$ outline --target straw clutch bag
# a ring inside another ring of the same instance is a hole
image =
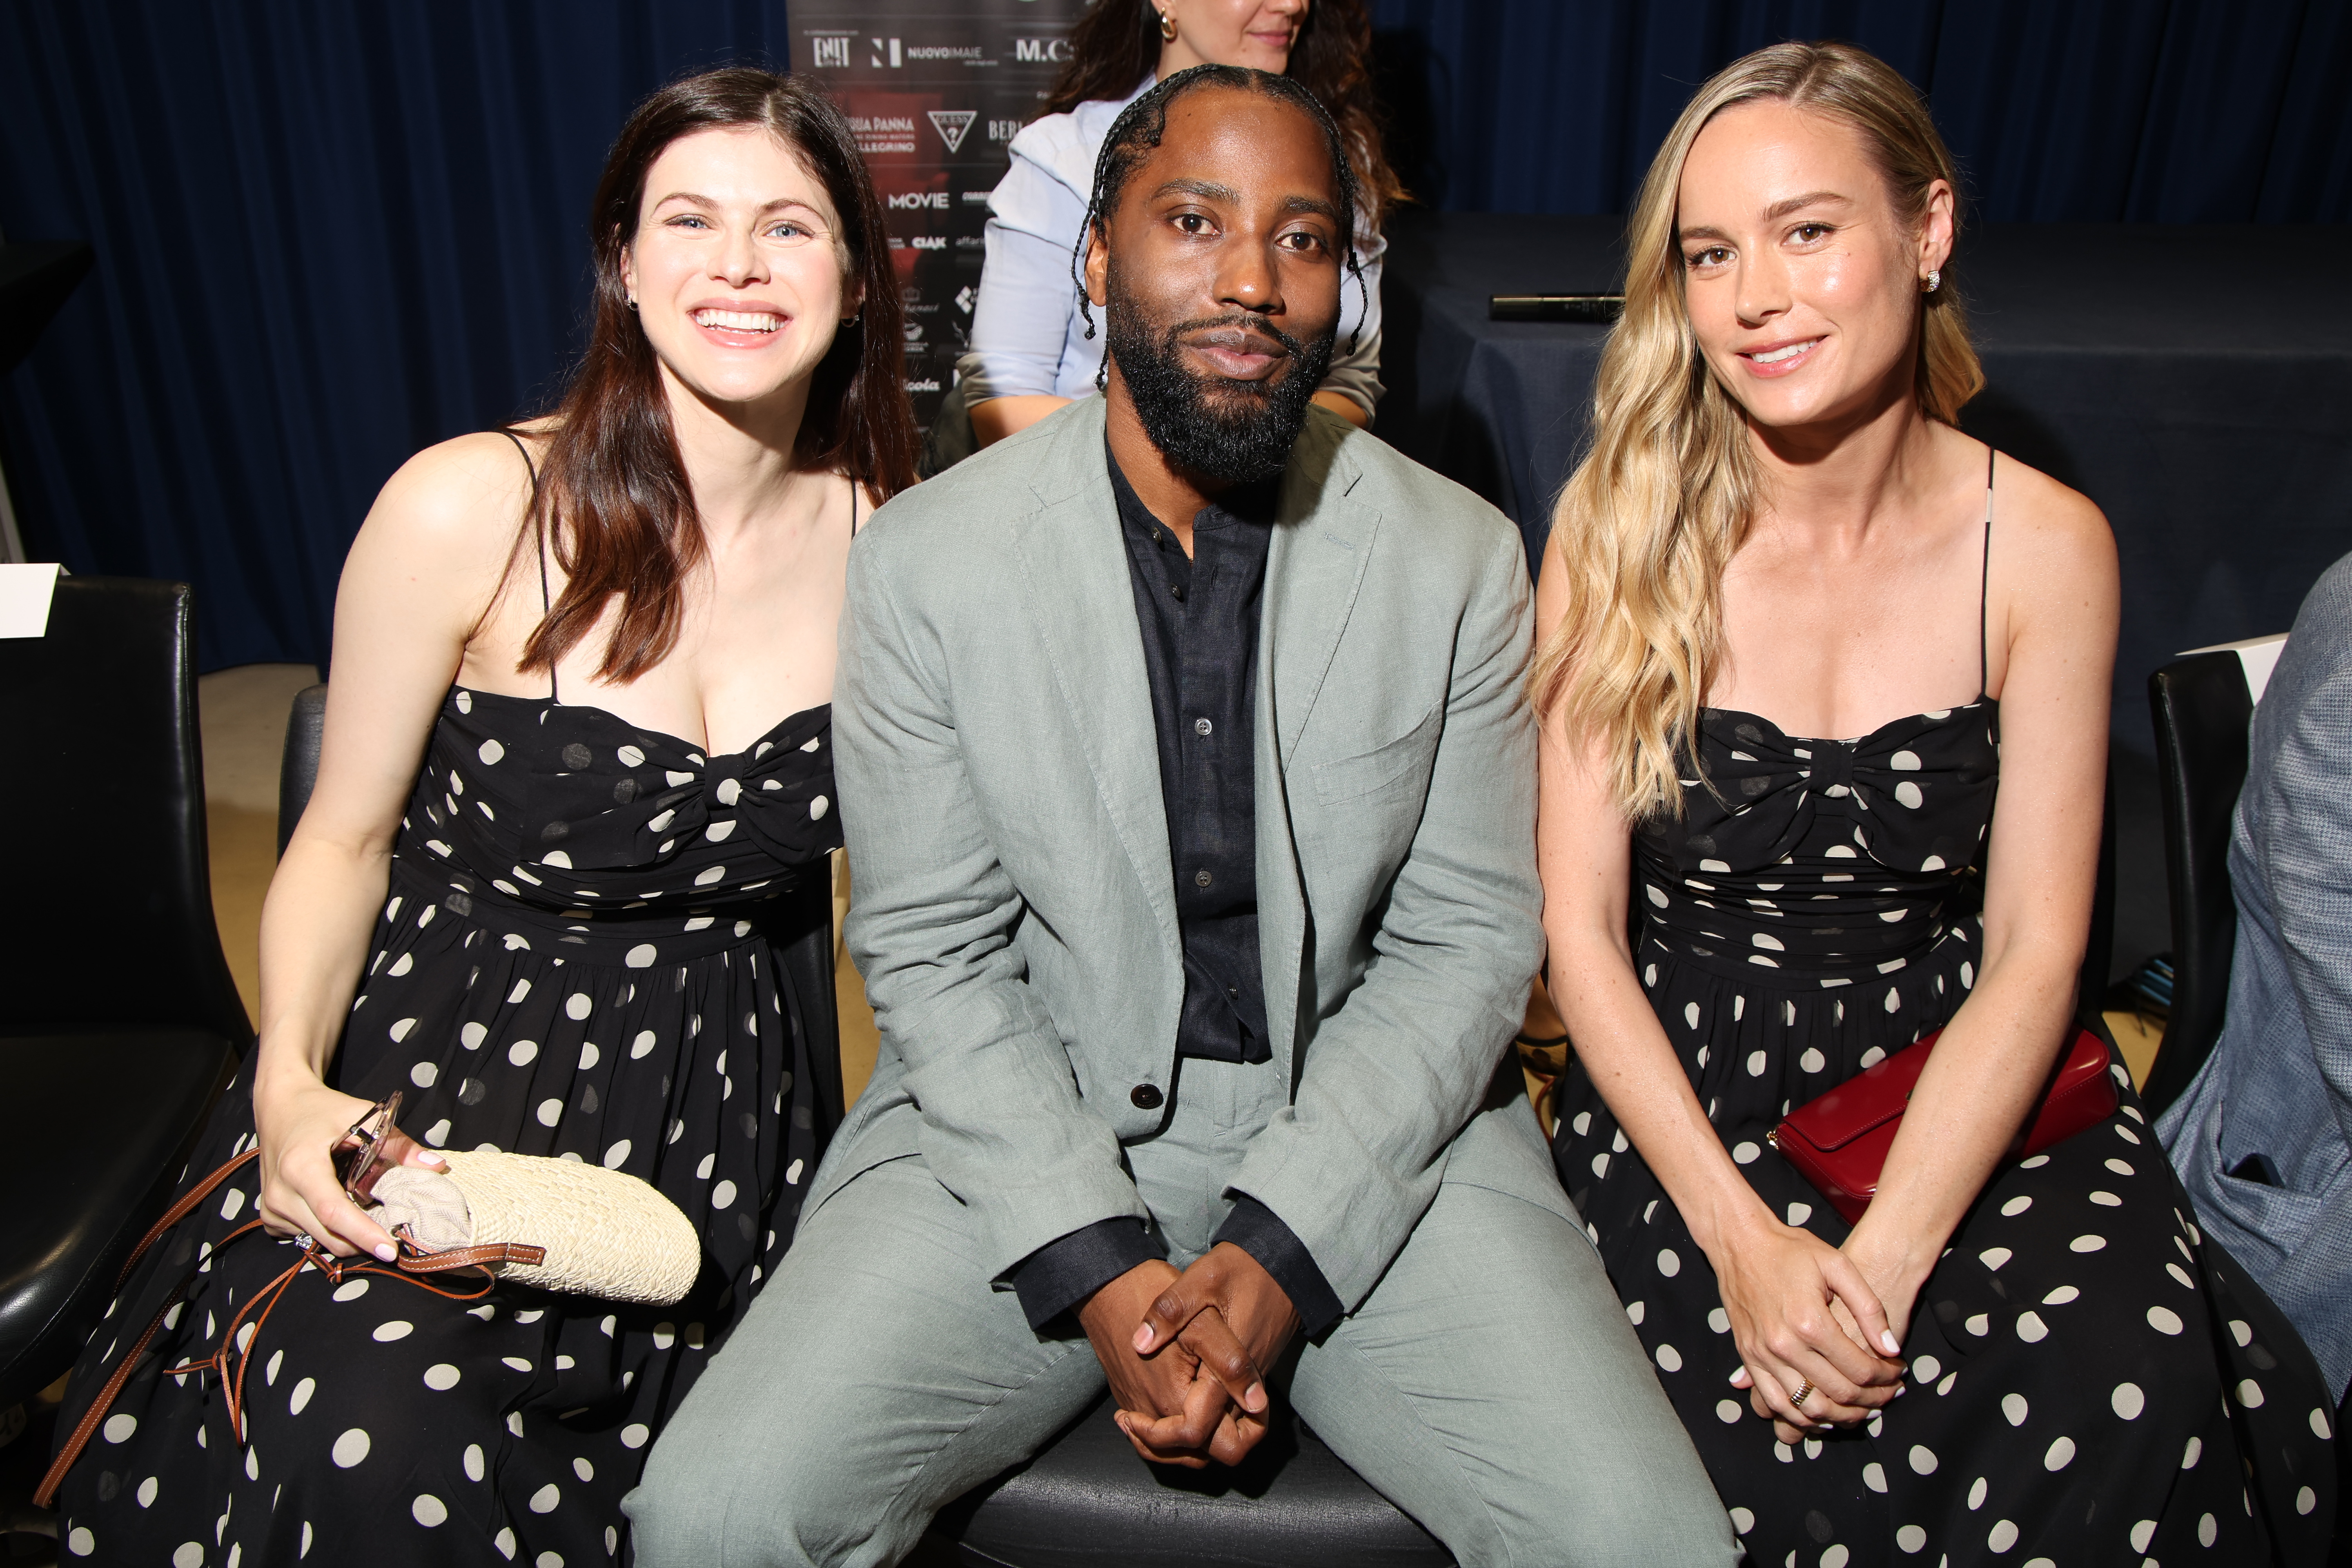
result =
[[[502,1248],[501,1259],[477,1263],[509,1282],[552,1291],[653,1305],[674,1304],[690,1290],[700,1266],[699,1238],[686,1215],[651,1185],[634,1175],[566,1160],[499,1152],[444,1152],[447,1173],[408,1164],[383,1169],[374,1179],[371,1218],[425,1255],[403,1261],[413,1271],[418,1263]]]
[[[456,1300],[478,1300],[501,1281],[621,1302],[668,1305],[685,1298],[700,1270],[700,1239],[688,1216],[650,1184],[635,1176],[570,1160],[487,1152],[442,1153],[446,1171],[398,1163],[407,1142],[396,1133],[400,1096],[394,1093],[353,1127],[335,1154],[347,1194],[400,1242],[399,1255],[387,1265],[365,1256],[339,1259],[304,1236],[294,1262],[236,1307],[213,1355],[163,1369],[166,1376],[209,1371],[220,1376],[232,1431],[244,1442],[244,1373],[272,1306],[305,1270],[315,1270],[338,1286],[349,1274],[385,1276]],[[175,1285],[68,1437],[36,1492],[37,1505],[45,1508],[102,1422],[204,1261],[198,1261]],[[118,1280],[118,1289],[142,1256],[236,1172],[258,1158],[257,1146],[227,1162],[180,1198],[135,1247]],[[221,1247],[263,1228],[258,1216],[223,1237]],[[463,1292],[438,1283],[443,1276],[474,1277],[479,1283]]]

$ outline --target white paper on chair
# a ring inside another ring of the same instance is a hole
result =
[[[2288,639],[2288,634],[2282,633],[2185,651],[2181,657],[2190,654],[2224,651],[2237,653],[2251,699],[2257,706]]]
[[[53,595],[60,569],[57,563],[32,564],[0,564],[0,638],[44,637]]]

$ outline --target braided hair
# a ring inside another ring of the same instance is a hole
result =
[[[1363,306],[1357,329],[1351,331],[1348,353],[1354,353],[1360,337],[1361,318],[1369,313],[1369,291],[1355,243],[1355,214],[1363,208],[1362,193],[1339,127],[1322,103],[1295,78],[1246,68],[1205,63],[1166,77],[1123,110],[1108,132],[1097,158],[1091,197],[1071,261],[1071,273],[1088,341],[1097,334],[1081,270],[1097,227],[1106,228],[1129,177],[1163,141],[1170,105],[1186,93],[1201,88],[1223,87],[1251,92],[1294,105],[1310,116],[1323,132],[1339,191],[1342,231],[1346,238],[1345,271],[1356,281]],[[1108,355],[1096,374],[1098,390],[1107,385]]]

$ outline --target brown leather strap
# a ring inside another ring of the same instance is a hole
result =
[[[257,1142],[256,1147],[223,1164],[172,1205],[145,1234],[127,1259],[118,1278],[116,1289],[120,1289],[142,1257],[159,1240],[240,1167],[258,1158]]]
[[[193,1270],[174,1287],[127,1356],[120,1363],[45,1475],[34,1497],[36,1506],[47,1510],[63,1479],[104,1419],[167,1315],[180,1302]],[[114,1287],[119,1292],[142,1257],[240,1167],[258,1158],[257,1146],[224,1163],[173,1204],[144,1235],[125,1261]]]
[[[245,1373],[251,1363],[251,1350],[276,1303],[305,1268],[315,1268],[336,1285],[349,1273],[383,1274],[451,1300],[467,1300],[488,1293],[497,1282],[491,1268],[509,1264],[536,1267],[544,1261],[545,1248],[523,1244],[493,1244],[399,1258],[395,1270],[363,1258],[349,1261],[336,1258],[306,1237],[300,1259],[252,1295],[225,1328],[219,1348],[211,1356],[166,1370],[167,1375],[212,1370],[221,1375],[233,1432],[240,1443],[245,1439],[242,1410]],[[63,1480],[108,1415],[166,1317],[181,1300],[202,1261],[197,1262],[174,1287],[87,1411],[45,1475],[35,1495],[35,1506],[48,1509]],[[175,1203],[137,1244],[118,1281],[118,1291],[139,1258],[241,1166],[257,1157],[257,1146],[221,1166]],[[444,1289],[417,1277],[468,1268],[480,1268],[486,1278],[479,1289],[463,1294]],[[214,1252],[264,1226],[257,1218],[232,1231]],[[252,1314],[252,1334],[246,1348],[236,1346],[238,1332],[248,1314]],[[232,1378],[227,1359],[235,1352],[240,1363]],[[404,1229],[399,1239],[414,1247]]]
[[[415,1256],[402,1256],[397,1261],[397,1268],[410,1274],[432,1274],[464,1268],[511,1264],[535,1268],[544,1262],[545,1248],[526,1244],[503,1243],[447,1249]]]
[[[175,1287],[130,1352],[111,1375],[44,1476],[32,1499],[37,1508],[48,1509],[61,1482],[108,1414],[166,1316],[179,1303],[185,1282]]]

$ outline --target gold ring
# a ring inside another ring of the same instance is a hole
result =
[[[1792,1405],[1801,1412],[1805,1402],[1814,1393],[1814,1386],[1808,1377],[1801,1381],[1791,1399]]]

